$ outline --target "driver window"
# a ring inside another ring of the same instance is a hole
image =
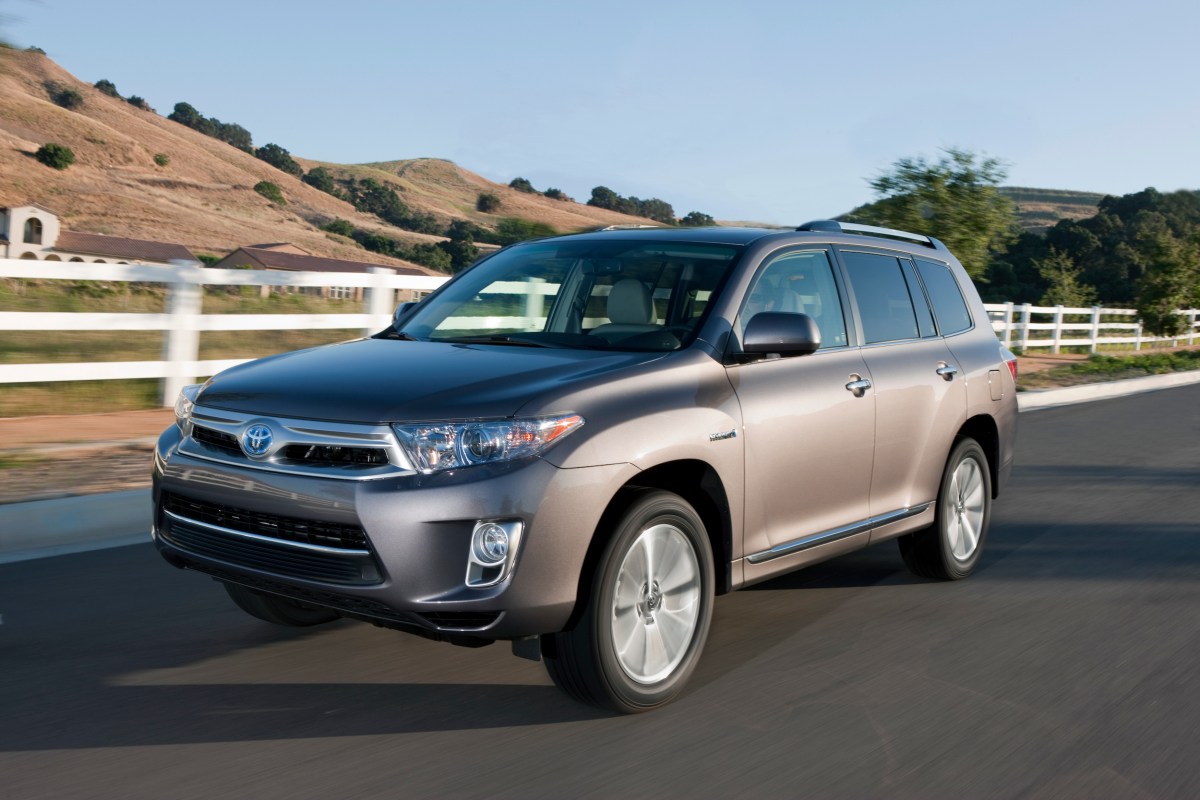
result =
[[[827,251],[793,251],[775,257],[762,269],[752,285],[738,320],[738,335],[743,335],[746,324],[753,315],[766,311],[798,313],[807,314],[815,320],[821,333],[821,349],[846,346],[848,342],[843,312]]]

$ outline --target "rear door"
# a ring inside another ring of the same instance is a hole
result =
[[[875,400],[875,451],[870,492],[870,515],[876,518],[936,500],[941,475],[955,435],[966,418],[966,383],[954,357],[934,327],[933,316],[910,259],[902,254],[881,251],[838,248],[857,313],[857,324],[863,345],[861,352],[872,381]]]

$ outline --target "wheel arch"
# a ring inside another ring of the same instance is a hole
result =
[[[957,437],[967,437],[976,441],[984,451],[987,459],[991,480],[993,499],[999,496],[999,434],[996,422],[990,415],[981,414],[970,418],[962,425],[957,433]]]

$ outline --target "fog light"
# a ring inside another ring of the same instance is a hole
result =
[[[511,574],[521,542],[523,524],[520,520],[482,521],[476,523],[472,534],[467,566],[466,585],[473,588],[493,586],[501,582]]]
[[[476,528],[473,538],[473,548],[476,559],[483,564],[490,565],[498,564],[506,559],[509,549],[509,535],[505,530],[495,523],[486,523]]]

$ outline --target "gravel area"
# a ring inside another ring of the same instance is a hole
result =
[[[0,504],[150,487],[152,446],[114,442],[113,446],[0,455]]]

